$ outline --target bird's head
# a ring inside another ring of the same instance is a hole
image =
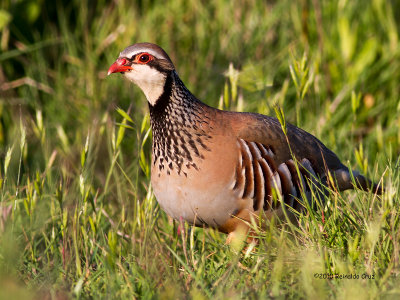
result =
[[[149,103],[154,106],[157,101],[163,93],[167,77],[174,69],[174,66],[171,60],[164,50],[155,44],[147,43],[138,43],[128,47],[121,52],[118,58],[110,67],[108,71],[108,75],[115,73],[121,73],[128,79],[140,87],[144,93]]]

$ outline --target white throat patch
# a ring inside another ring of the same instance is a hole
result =
[[[129,71],[124,74],[129,80],[139,86],[145,95],[149,103],[154,106],[157,101],[164,91],[164,87],[166,79],[166,75],[163,74],[156,69],[150,67],[146,65],[134,64],[132,66],[133,70]]]

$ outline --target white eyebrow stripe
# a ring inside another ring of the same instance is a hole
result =
[[[160,53],[156,52],[151,49],[143,47],[144,48],[135,49],[135,51],[127,52],[129,51],[122,51],[119,56],[120,57],[127,57],[131,59],[133,57],[141,53],[146,53],[150,54],[158,59],[167,59],[163,56],[159,56]]]

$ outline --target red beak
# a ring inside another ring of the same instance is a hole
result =
[[[118,58],[110,67],[107,74],[108,75],[113,74],[111,73],[125,72],[133,69],[131,66],[125,65],[128,61],[126,59],[122,58]]]

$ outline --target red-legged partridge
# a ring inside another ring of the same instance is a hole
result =
[[[298,199],[305,195],[310,199],[310,189],[315,185],[328,184],[327,173],[331,173],[339,190],[353,189],[353,186],[348,168],[343,165],[335,154],[327,148],[314,136],[288,123],[286,137],[281,126],[276,118],[254,113],[243,113],[223,111],[208,106],[196,98],[185,86],[180,79],[170,58],[159,46],[149,43],[139,43],[128,47],[120,53],[119,57],[109,69],[108,74],[121,73],[128,79],[140,87],[148,100],[153,134],[151,180],[155,195],[161,207],[172,217],[179,220],[181,218],[191,223],[214,227],[229,234],[245,223],[241,220],[249,221],[253,215],[282,215],[284,206],[300,210],[302,206]],[[371,188],[379,194],[382,190],[357,172],[353,172],[357,187],[366,190]],[[278,196],[282,201],[275,201]]]

